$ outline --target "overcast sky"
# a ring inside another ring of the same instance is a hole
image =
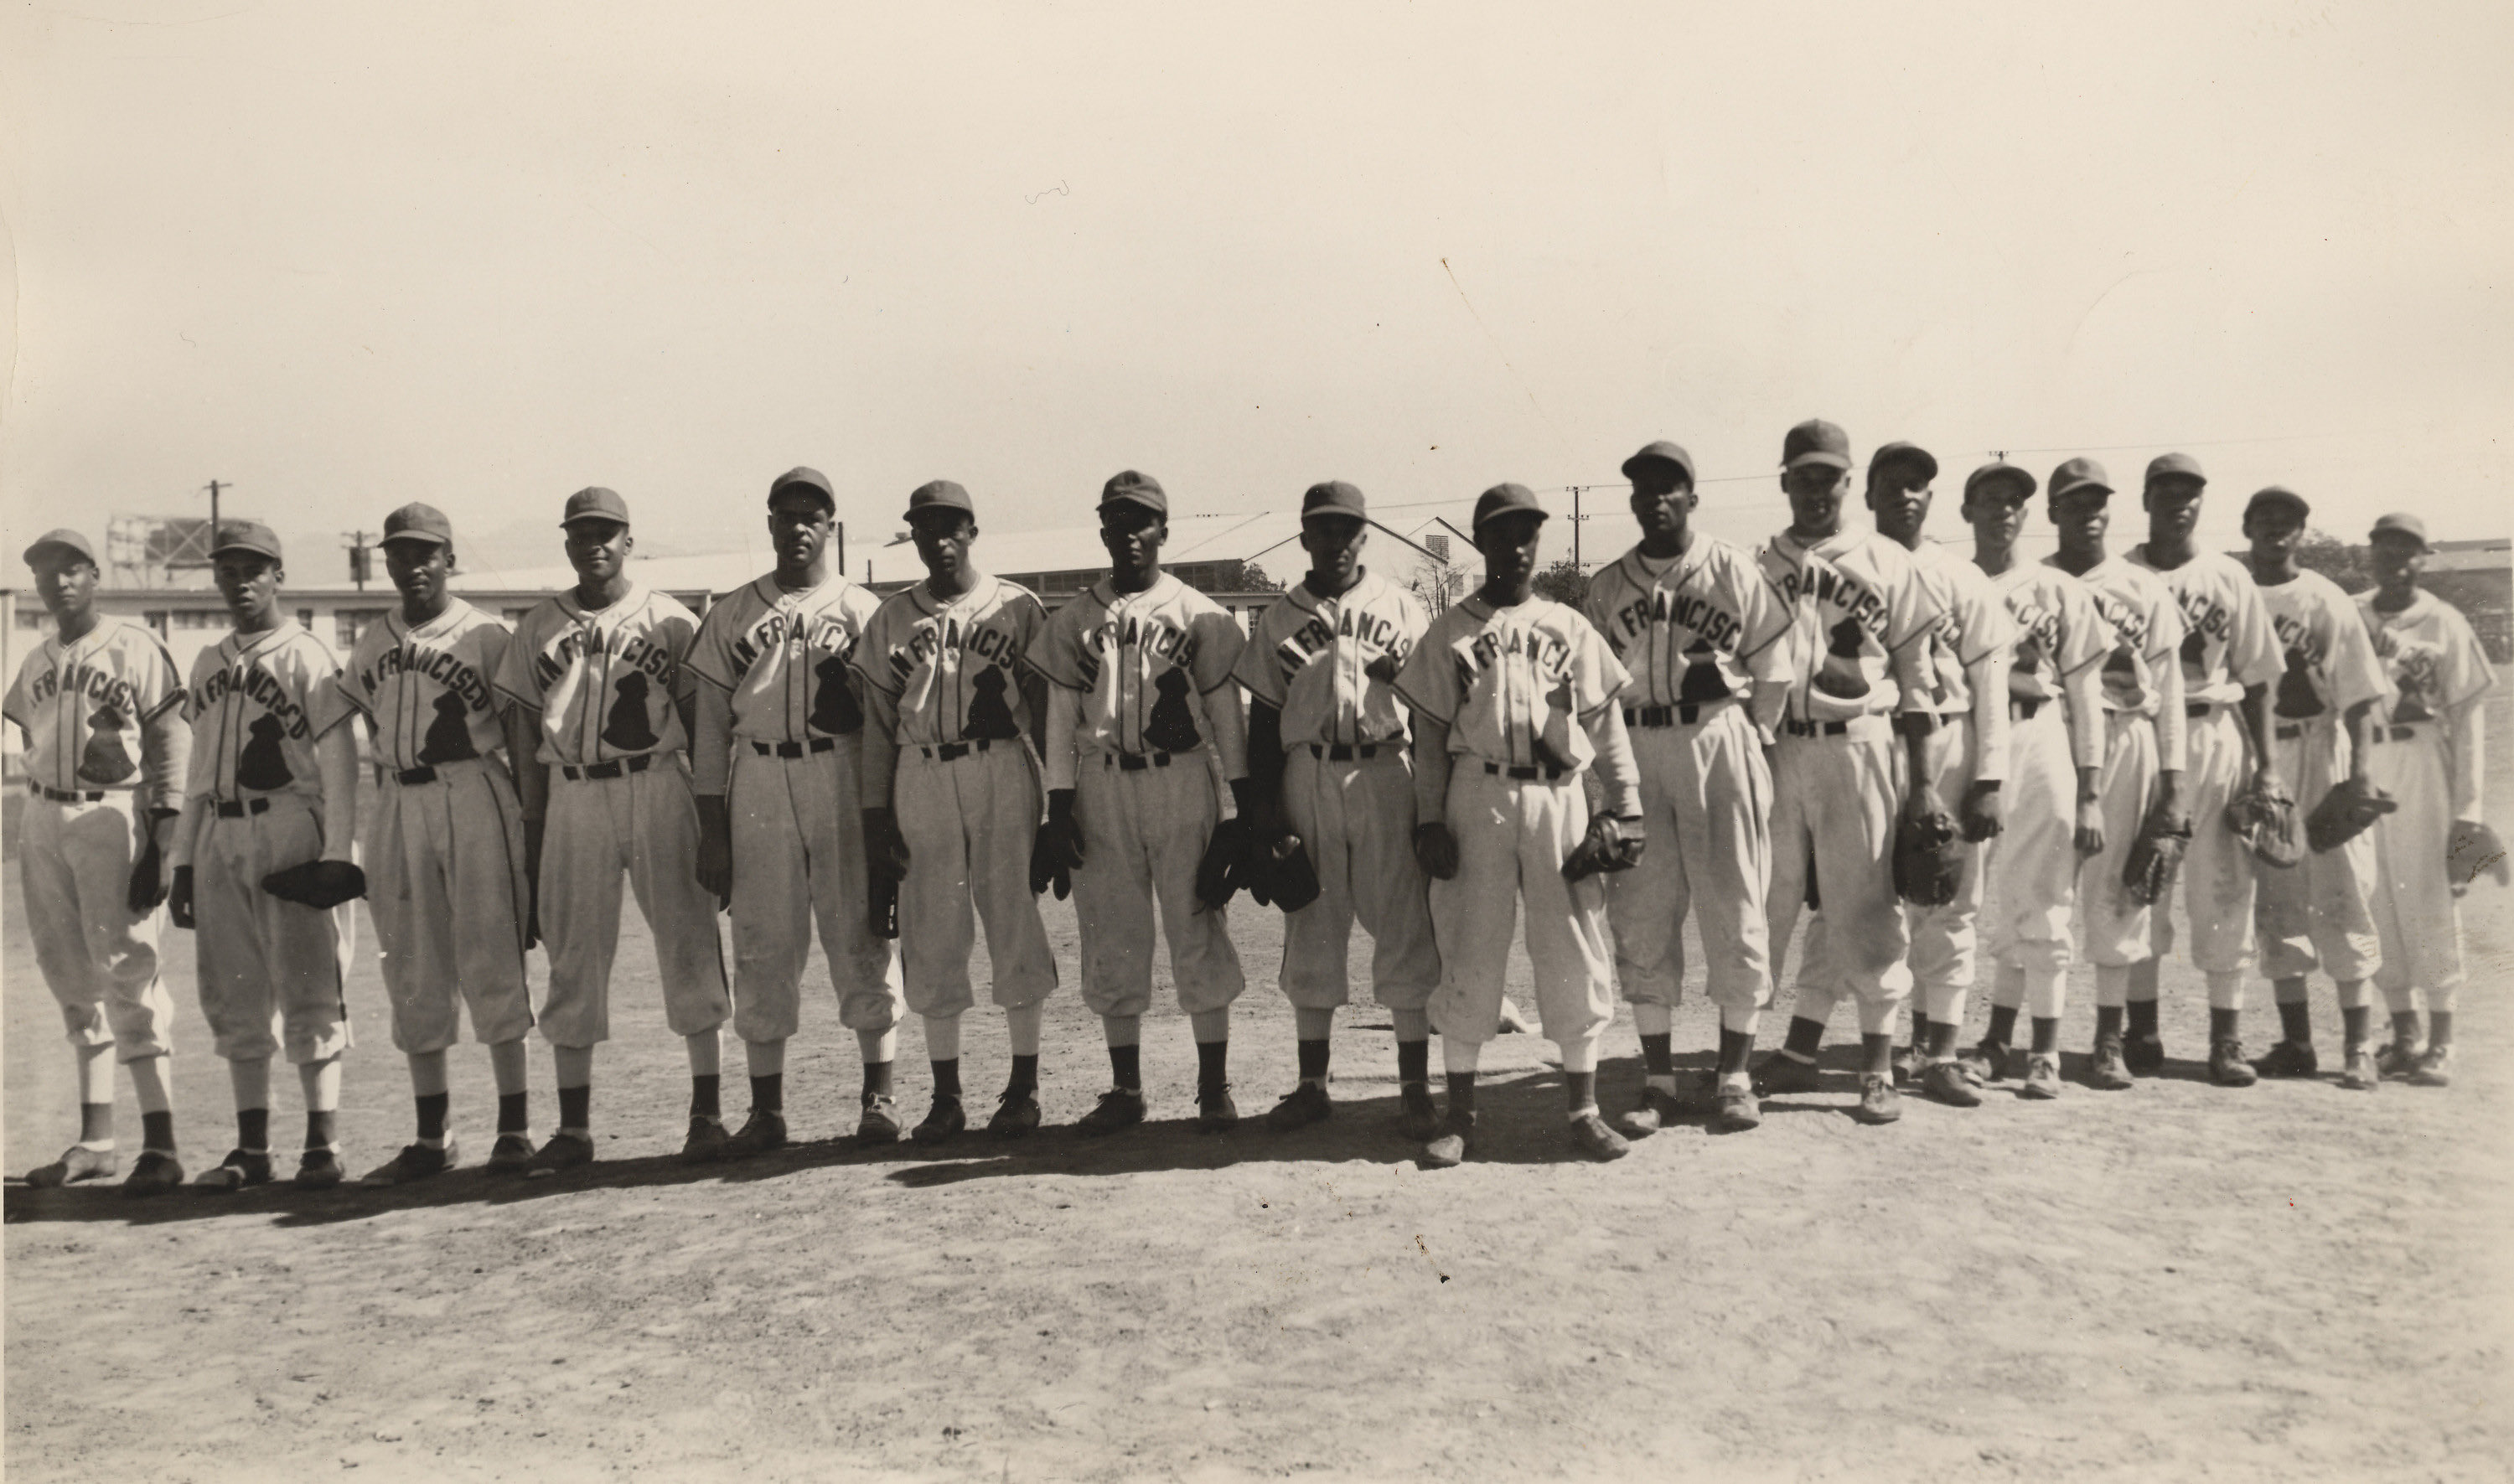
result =
[[[1785,522],[1774,472],[1783,429],[1813,414],[1845,423],[1859,455],[1899,436],[1938,451],[1947,529],[1963,472],[1999,448],[2038,470],[2091,450],[2126,487],[2161,449],[2191,448],[2213,476],[2208,530],[2232,543],[2242,495],[2276,480],[2307,494],[2319,524],[2356,540],[2382,509],[2421,508],[2441,537],[2508,530],[2507,413],[2514,408],[2513,6],[2491,3],[1875,7],[1123,6],[689,6],[85,3],[0,15],[0,185],[16,297],[0,461],[10,537],[120,512],[206,515],[206,480],[322,556],[291,563],[298,583],[338,579],[337,537],[412,499],[440,504],[481,551],[555,549],[559,501],[589,482],[623,491],[650,548],[699,552],[755,543],[767,478],[796,461],[830,472],[852,529],[888,533],[914,484],[959,478],[995,530],[1086,522],[1102,479],[1125,465],[1155,472],[1184,510],[1286,507],[1315,479],[1353,479],[1381,506],[1462,505],[1492,482],[1608,485],[1585,541],[1594,562],[1632,539],[1615,468],[1643,440],[1672,436],[1697,455],[1709,529],[1754,540]]]

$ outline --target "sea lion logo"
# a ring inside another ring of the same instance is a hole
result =
[[[1732,694],[1716,661],[1716,652],[1707,640],[1698,638],[1683,652],[1689,663],[1680,685],[1678,700],[1683,703],[1699,703],[1728,698]]]
[[[647,751],[657,746],[660,740],[653,731],[648,711],[649,683],[644,672],[631,670],[617,682],[616,696],[600,734],[601,741],[613,749],[631,753]]]
[[[963,726],[963,736],[970,739],[1012,740],[1021,735],[1007,698],[1007,677],[1000,667],[987,663],[972,680],[973,694]]]
[[[1199,745],[1202,740],[1189,704],[1189,676],[1175,666],[1160,673],[1156,682],[1158,697],[1154,705],[1144,734],[1146,742],[1155,749],[1169,752],[1189,751]]]
[[[266,713],[258,717],[250,724],[248,741],[238,756],[235,779],[239,787],[267,792],[287,787],[294,780],[281,745],[283,727],[278,719]]]
[[[125,744],[123,733],[128,724],[126,717],[115,707],[105,704],[86,718],[90,732],[77,771],[78,779],[95,783],[116,783],[131,776],[138,769]]]
[[[461,696],[452,691],[439,692],[434,702],[435,716],[424,737],[418,759],[424,766],[476,758],[478,754],[472,742],[466,702]]]
[[[2129,644],[2116,645],[2106,659],[2101,669],[2101,682],[2107,696],[2118,709],[2135,709],[2145,702],[2146,695],[2141,679],[2137,657]]]
[[[815,686],[814,704],[807,719],[808,728],[832,736],[854,734],[863,727],[864,717],[860,704],[847,679],[847,662],[843,656],[831,654],[820,661],[814,667]]]
[[[2204,681],[2206,674],[2206,636],[2198,627],[2187,631],[2179,651],[2179,657],[2187,682],[2196,685]]]
[[[1859,663],[1865,633],[1855,619],[1845,618],[1828,630],[1828,649],[1819,670],[1811,684],[1822,694],[1841,700],[1856,700],[1869,694],[1872,686]]]
[[[1569,733],[1575,717],[1571,680],[1567,675],[1544,697],[1545,713],[1531,738],[1532,750],[1540,763],[1564,772],[1572,771]]]
[[[2326,708],[2313,681],[2309,666],[2301,650],[2291,647],[2286,651],[2286,670],[2279,683],[2274,713],[2282,718],[2303,719],[2321,715]]]
[[[2393,666],[2393,676],[2398,696],[2391,717],[2397,723],[2421,722],[2434,720],[2434,708],[2440,701],[2439,652],[2431,646],[2410,644],[2399,646]]]

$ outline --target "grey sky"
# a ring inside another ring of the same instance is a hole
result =
[[[538,541],[569,490],[598,481],[628,495],[654,548],[740,547],[771,473],[802,461],[834,476],[850,525],[889,531],[908,489],[937,475],[966,482],[995,529],[1076,523],[1115,468],[1155,471],[1184,509],[1283,507],[1316,478],[1351,478],[1381,503],[1470,500],[1492,481],[1610,484],[1625,452],[1667,435],[1698,456],[1710,528],[1750,540],[1783,523],[1772,471],[1785,426],[1818,413],[1846,424],[1860,455],[1892,436],[1923,441],[1948,465],[1933,528],[1951,528],[1961,473],[1998,447],[2039,470],[2091,449],[2128,487],[2154,451],[2191,446],[2214,476],[2208,530],[2231,541],[2240,496],[2275,479],[2315,500],[2318,524],[2355,538],[2380,509],[2421,507],[2442,537],[2504,532],[2513,381],[2511,10],[2500,4],[1839,7],[1162,6],[741,7],[734,20],[684,5],[94,4],[0,17],[1,185],[17,297],[0,467],[11,532],[129,512],[206,514],[205,480],[235,480],[234,505],[325,547],[295,579],[336,578],[333,538],[412,498],[439,503],[482,545]],[[1633,531],[1609,489],[1588,553],[1603,558]]]

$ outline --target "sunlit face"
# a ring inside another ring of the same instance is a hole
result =
[[[1495,516],[1476,528],[1476,546],[1483,558],[1487,585],[1513,590],[1533,579],[1536,569],[1544,513],[1521,509]]]
[[[265,627],[276,612],[278,591],[285,577],[281,562],[264,554],[238,550],[218,553],[213,560],[214,581],[237,625],[250,628]]]
[[[1355,515],[1330,513],[1304,518],[1299,543],[1309,555],[1312,571],[1341,583],[1350,582],[1358,571],[1368,529],[1363,519]]]
[[[939,580],[955,580],[968,569],[970,549],[979,533],[974,518],[967,512],[948,507],[928,507],[910,516],[912,538],[919,557],[931,576]]]
[[[565,549],[569,562],[584,582],[595,584],[606,583],[620,575],[634,544],[628,524],[600,517],[585,517],[565,527]]]
[[[1672,464],[1653,461],[1642,462],[1634,473],[1630,508],[1645,537],[1671,538],[1682,534],[1699,500],[1682,469]]]
[[[2306,516],[2292,505],[2283,502],[2274,502],[2253,508],[2245,518],[2243,532],[2250,543],[2251,556],[2256,566],[2282,568],[2290,564],[2307,529]]]
[[[454,564],[454,549],[447,543],[416,538],[397,538],[384,542],[385,564],[388,578],[407,602],[423,609],[433,609],[443,597]]]
[[[2371,568],[2379,586],[2397,591],[2414,584],[2422,574],[2430,553],[2425,541],[2405,533],[2383,532],[2372,537],[2371,542]]]
[[[1822,463],[1809,463],[1784,473],[1781,481],[1793,513],[1793,529],[1803,535],[1821,536],[1834,534],[1840,527],[1841,507],[1851,485],[1850,470]]]
[[[1891,540],[1907,543],[1922,530],[1933,499],[1931,484],[1919,465],[1899,460],[1870,474],[1866,500],[1875,516],[1878,530]]]
[[[790,573],[808,569],[828,543],[834,530],[834,516],[828,502],[817,491],[790,486],[780,490],[769,500],[767,525],[779,568]]]
[[[41,602],[56,622],[73,622],[84,617],[93,607],[95,594],[101,578],[96,563],[62,545],[39,548],[30,564]]]
[[[2202,505],[2205,481],[2183,474],[2169,474],[2147,481],[2141,501],[2149,516],[2151,540],[2177,545],[2189,539],[2196,526]]]
[[[2110,492],[2099,487],[2081,487],[2063,496],[2054,496],[2049,502],[2050,514],[2063,545],[2082,550],[2099,546],[2108,531]]]
[[[1152,508],[1130,501],[1118,501],[1101,507],[1101,537],[1116,573],[1128,576],[1139,576],[1156,566],[1166,536],[1166,517]]]
[[[2025,485],[2009,477],[1988,480],[1964,499],[1960,512],[1972,529],[1978,546],[1998,551],[2010,550],[2020,538],[2032,501]]]

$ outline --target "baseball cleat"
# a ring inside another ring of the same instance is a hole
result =
[[[857,1144],[863,1147],[880,1147],[896,1143],[903,1136],[895,1097],[887,1094],[868,1094],[863,1096],[859,1125],[854,1137]]]
[[[1266,1120],[1269,1129],[1275,1132],[1290,1132],[1324,1120],[1331,1116],[1332,1103],[1323,1084],[1303,1079],[1290,1094],[1283,1097],[1268,1114]]]
[[[1101,1095],[1094,1108],[1077,1121],[1075,1128],[1086,1136],[1104,1136],[1143,1123],[1145,1116],[1145,1101],[1141,1089],[1115,1088]]]
[[[2117,1037],[2105,1037],[2096,1043],[2088,1072],[2088,1085],[2099,1090],[2114,1091],[2127,1090],[2134,1086],[2134,1080],[2127,1063],[2123,1042]]]
[[[2060,1062],[2057,1054],[2032,1053],[2027,1056],[2027,1066],[2019,1093],[2021,1097],[2042,1101],[2057,1100],[2061,1095]]]
[[[1740,1132],[1758,1127],[1762,1121],[1760,1100],[1748,1078],[1737,1076],[1718,1079],[1713,1088],[1712,1129],[1724,1132]]]
[[[1630,1143],[1612,1129],[1595,1112],[1583,1113],[1570,1119],[1568,1125],[1569,1140],[1573,1147],[1586,1158],[1599,1162],[1605,1162],[1624,1157],[1630,1150]]]
[[[2220,1087],[2249,1087],[2254,1085],[2258,1075],[2245,1056],[2240,1040],[2223,1040],[2212,1043],[2209,1063],[2210,1079]]]
[[[1439,1136],[1441,1128],[1441,1120],[1428,1084],[1424,1082],[1406,1082],[1400,1085],[1400,1115],[1407,1138],[1427,1143]]]
[[[1764,1059],[1753,1074],[1753,1084],[1758,1094],[1763,1097],[1813,1093],[1820,1089],[1821,1072],[1813,1061],[1802,1062],[1781,1051],[1776,1051]]]
[[[1918,1044],[1898,1049],[1892,1063],[1892,1075],[1895,1086],[1899,1089],[1916,1086],[1921,1080],[1928,1063],[1925,1051]]]
[[[336,1187],[343,1183],[345,1174],[336,1145],[303,1149],[299,1166],[291,1184],[299,1190],[321,1190]]]
[[[1921,1080],[1921,1092],[1934,1101],[1955,1107],[1971,1107],[1979,1105],[1982,1100],[1974,1080],[1960,1063],[1949,1061],[1932,1063],[1924,1070]]]
[[[2398,1080],[2409,1079],[2415,1072],[2420,1061],[2419,1049],[2414,1043],[2396,1039],[2386,1044],[2375,1056],[2377,1069],[2384,1078]]]
[[[1617,1115],[1615,1122],[1616,1129],[1628,1138],[1643,1138],[1680,1122],[1684,1116],[1684,1108],[1673,1093],[1645,1085],[1636,1105]]]
[[[986,1127],[992,1136],[1001,1139],[1015,1139],[1024,1137],[1037,1128],[1041,1120],[1041,1110],[1035,1096],[1030,1093],[1008,1090],[999,1096],[999,1105]]]
[[[690,1119],[683,1146],[678,1157],[680,1163],[693,1166],[709,1163],[724,1156],[733,1138],[719,1118],[695,1113]]]
[[[2318,1059],[2312,1043],[2300,1043],[2283,1039],[2274,1044],[2264,1056],[2251,1063],[2260,1076],[2313,1076],[2318,1074]]]
[[[81,1144],[72,1144],[55,1161],[30,1171],[24,1179],[29,1187],[49,1188],[110,1177],[120,1170],[119,1152],[113,1149],[96,1150]]]
[[[1440,1133],[1426,1144],[1421,1157],[1424,1164],[1432,1168],[1452,1168],[1462,1164],[1472,1150],[1475,1140],[1475,1115],[1471,1113],[1461,1117],[1453,1116],[1443,1121]]]
[[[194,1188],[211,1191],[229,1191],[269,1183],[274,1177],[269,1151],[237,1149],[229,1150],[219,1165],[203,1171],[193,1179]]]
[[[2162,1071],[2168,1058],[2160,1036],[2150,1034],[2130,1035],[2124,1041],[2124,1060],[2129,1070],[2135,1075],[2154,1076]]]
[[[1239,1117],[1227,1083],[1206,1092],[1199,1092],[1196,1124],[1200,1132],[1223,1132],[1235,1128]]]
[[[926,1117],[912,1130],[912,1137],[917,1143],[930,1144],[939,1143],[963,1131],[966,1126],[965,1112],[959,1098],[936,1095]]]
[[[2379,1089],[2381,1075],[2373,1054],[2362,1047],[2345,1052],[2343,1066],[2337,1085],[2346,1090],[2372,1091]]]
[[[564,1131],[553,1134],[529,1160],[525,1172],[528,1178],[542,1179],[588,1165],[594,1161],[595,1153],[590,1137]]]
[[[1862,1077],[1861,1094],[1852,1115],[1859,1122],[1872,1125],[1881,1125],[1898,1120],[1902,1116],[1901,1099],[1890,1074],[1865,1073]]]
[[[460,1162],[456,1139],[450,1134],[445,1137],[443,1147],[430,1149],[419,1142],[405,1146],[389,1161],[361,1177],[360,1184],[370,1186],[387,1186],[408,1183],[443,1173]]]
[[[752,1108],[741,1129],[725,1140],[724,1157],[737,1158],[769,1152],[786,1147],[789,1142],[787,1124],[781,1112]]]
[[[1960,1056],[1959,1062],[1977,1082],[1986,1083],[2006,1079],[2016,1069],[2011,1064],[2014,1058],[2013,1049],[2005,1043],[1984,1040],[1973,1049]]]
[[[534,1152],[527,1134],[509,1132],[499,1134],[483,1168],[492,1174],[519,1174],[530,1165]]]
[[[121,1188],[125,1196],[147,1197],[162,1194],[182,1185],[185,1171],[173,1153],[144,1148],[136,1161],[130,1175],[122,1182]]]
[[[2441,1045],[2431,1045],[2409,1079],[2413,1085],[2441,1088],[2450,1086],[2452,1079],[2452,1045],[2448,1043]]]

